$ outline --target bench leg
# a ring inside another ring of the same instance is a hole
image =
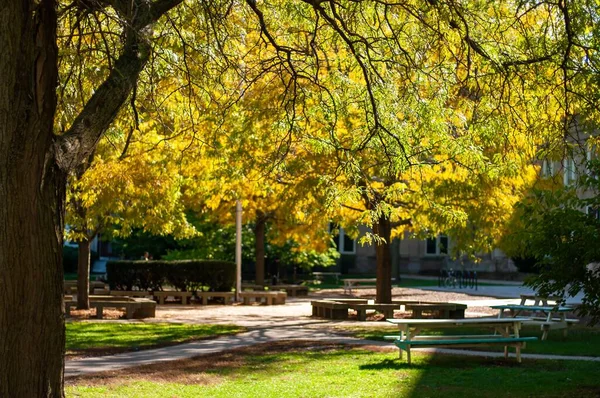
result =
[[[96,318],[99,319],[103,319],[103,306],[96,306]]]
[[[518,363],[521,363],[521,344],[517,344],[515,348],[516,350],[516,358]]]
[[[407,345],[406,349],[407,355],[407,362],[409,366],[411,364],[411,360],[410,345]]]
[[[187,299],[188,297],[184,295],[182,295],[181,297],[182,303],[182,305],[186,305],[187,303]]]
[[[202,295],[202,305],[208,305],[208,297],[206,295]]]
[[[357,317],[358,321],[366,321],[366,310],[356,310],[357,312]]]
[[[508,347],[506,344],[504,347],[504,359],[508,359]]]
[[[403,355],[402,350],[403,349],[399,348],[399,359],[402,360]]]

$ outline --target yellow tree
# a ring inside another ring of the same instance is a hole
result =
[[[193,124],[201,117],[211,118],[202,105],[196,106],[195,98],[208,98],[210,102],[224,104],[219,95],[228,96],[241,75],[246,86],[266,74],[276,77],[285,91],[281,102],[290,118],[287,125],[293,127],[298,119],[322,116],[323,133],[311,138],[318,142],[330,137],[342,170],[358,170],[354,155],[378,140],[382,146],[378,155],[405,168],[417,154],[411,150],[412,141],[402,134],[403,117],[395,114],[395,106],[407,98],[428,102],[441,91],[450,102],[457,97],[470,98],[475,111],[469,119],[483,123],[491,115],[507,115],[513,122],[524,116],[528,104],[542,123],[547,109],[553,109],[552,102],[570,100],[574,73],[570,68],[571,61],[584,68],[596,58],[580,54],[595,51],[595,31],[585,27],[597,25],[597,4],[585,1],[585,8],[575,1],[537,2],[408,1],[400,3],[380,1],[287,1],[283,0],[190,2],[180,0],[59,2],[55,0],[8,2],[1,11],[6,23],[0,24],[0,46],[4,51],[0,69],[0,116],[0,159],[4,161],[0,178],[0,279],[3,284],[0,320],[0,396],[62,396],[64,333],[61,305],[61,248],[67,177],[88,159],[127,101],[136,97],[134,89],[138,83],[147,84],[155,94],[159,88],[158,76],[174,75],[181,81],[175,92],[190,98],[182,104],[192,127],[189,131],[194,143],[200,141]],[[57,112],[58,50],[76,53],[80,67],[62,69],[75,78],[71,82],[82,85],[75,107],[66,109],[66,124]],[[350,146],[334,137],[346,103],[352,103],[362,110],[360,128]],[[553,85],[547,84],[547,70],[565,73],[548,79],[565,83],[561,96],[545,95]],[[166,130],[175,131],[172,117],[159,118]],[[477,98],[489,100],[483,112],[479,111]],[[448,78],[455,91],[438,88]],[[343,83],[351,83],[352,91],[340,92]],[[420,88],[426,81],[433,85],[423,92]],[[580,16],[573,25],[570,11]],[[523,96],[523,92],[532,92],[532,100]],[[159,109],[161,102],[147,102]],[[443,72],[453,63],[452,73]],[[570,113],[570,105],[560,111]],[[139,74],[146,68],[147,78]]]

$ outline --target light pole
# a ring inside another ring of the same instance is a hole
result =
[[[235,298],[236,302],[240,301],[240,294],[242,286],[242,280],[241,273],[242,261],[241,257],[242,249],[242,207],[241,203],[238,199],[236,202],[236,247],[235,251],[236,269],[236,285]]]

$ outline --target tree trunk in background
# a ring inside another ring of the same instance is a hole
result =
[[[392,285],[391,281],[392,277],[392,268],[390,244],[391,238],[391,226],[389,218],[382,215],[374,226],[374,233],[380,237],[383,241],[377,242],[376,247],[376,276],[377,280],[376,285],[376,303],[391,303],[392,295]]]
[[[256,211],[255,240],[255,253],[256,257],[255,266],[255,283],[259,285],[264,285],[265,281],[265,246],[266,224],[266,219],[265,215],[262,211],[258,210]]]
[[[66,176],[57,166],[54,149],[53,121],[56,108],[57,63],[55,2],[51,0],[35,1],[9,1],[2,4],[0,31],[0,98],[0,396],[13,398],[26,397],[63,397],[64,317],[62,307],[63,281],[62,254],[62,240]]]
[[[78,242],[78,262],[77,285],[77,309],[89,309],[89,287],[90,265],[90,239],[85,239]]]

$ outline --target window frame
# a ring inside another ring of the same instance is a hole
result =
[[[434,238],[432,237],[425,239],[425,256],[447,256],[449,251],[450,242],[450,238],[445,234],[439,234]],[[435,253],[428,251],[428,242],[433,240],[435,241]],[[444,239],[445,237],[447,244],[445,248],[445,252],[441,252],[440,247],[441,249],[441,239]]]

